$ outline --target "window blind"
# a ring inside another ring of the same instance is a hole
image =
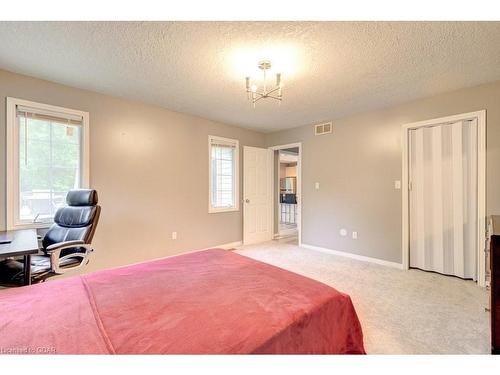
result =
[[[83,120],[82,116],[72,114],[68,113],[56,112],[23,106],[18,105],[16,108],[16,113],[18,118],[30,118],[58,123],[65,124],[80,126],[83,124]]]
[[[210,143],[212,146],[227,147],[232,148],[236,148],[236,144],[234,141],[221,139],[216,138],[212,138],[210,139]]]
[[[57,208],[64,204],[66,193],[71,189],[81,187],[82,175],[81,171],[82,155],[81,145],[83,128],[83,117],[65,112],[55,112],[38,108],[16,105],[16,112],[18,123],[18,133],[19,188],[19,210],[16,215],[19,222],[50,222]]]

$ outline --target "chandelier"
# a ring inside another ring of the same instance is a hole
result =
[[[282,99],[282,92],[281,73],[276,73],[276,83],[274,87],[268,89],[266,79],[266,71],[271,68],[271,62],[268,60],[264,60],[259,62],[258,66],[263,72],[263,85],[262,90],[258,90],[257,84],[252,84],[250,77],[246,77],[246,86],[247,98],[252,100],[253,106],[255,109],[255,103],[261,99],[270,98],[277,100],[281,103]]]

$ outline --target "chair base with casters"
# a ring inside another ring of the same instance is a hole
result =
[[[40,255],[35,255],[31,257],[31,264],[32,284],[43,282],[50,277],[81,269],[89,263],[89,258],[93,251],[90,244],[85,244],[84,241],[76,240],[57,243],[48,247],[44,250],[46,254]],[[19,286],[23,285],[24,277],[24,264],[22,260],[8,259],[0,262],[0,285],[5,286]],[[70,249],[75,251],[61,257],[61,251]]]

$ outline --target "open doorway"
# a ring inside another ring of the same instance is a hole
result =
[[[300,244],[300,201],[300,176],[301,144],[292,144],[290,145],[276,146],[272,148],[274,152],[274,238],[289,243]]]

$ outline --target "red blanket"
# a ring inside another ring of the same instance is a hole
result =
[[[0,353],[100,353],[141,354],[164,353],[172,354],[189,353],[193,354],[210,353],[364,353],[361,327],[349,296],[321,283],[287,271],[228,251],[214,249],[182,255],[21,288],[0,291]]]

